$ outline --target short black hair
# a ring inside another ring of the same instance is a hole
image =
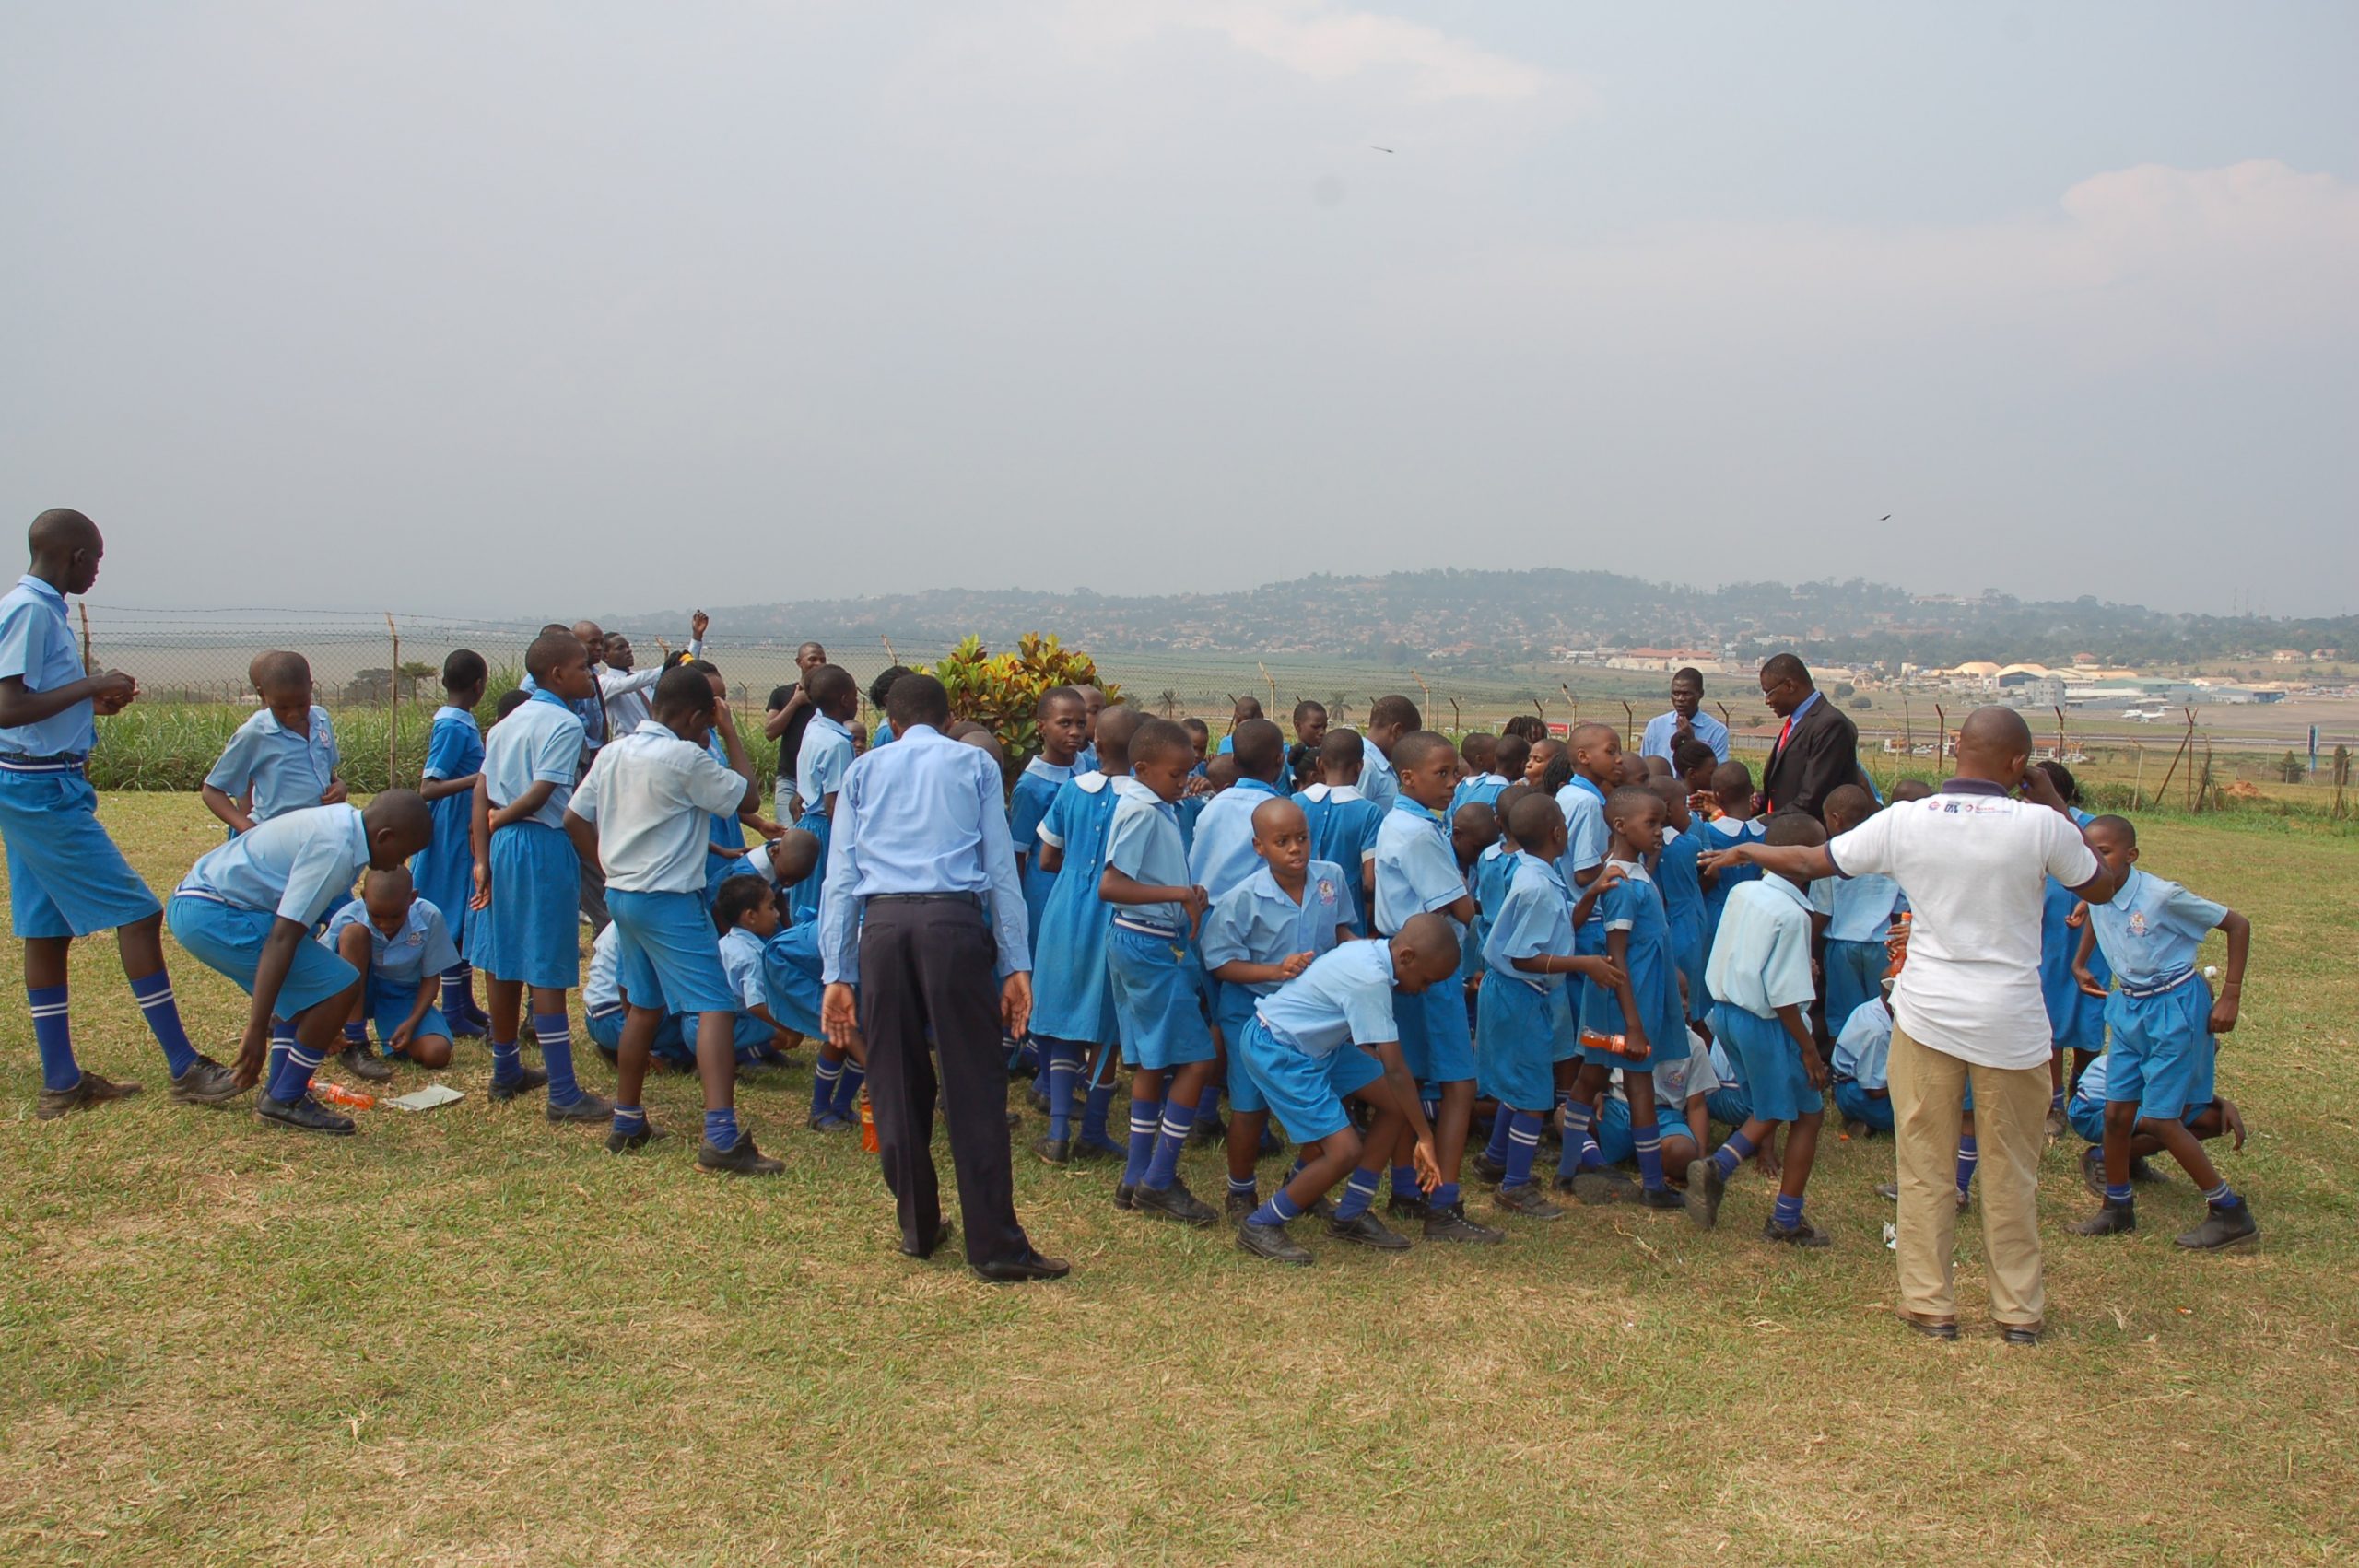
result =
[[[1075,687],[1069,685],[1059,685],[1047,688],[1041,693],[1035,705],[1035,720],[1046,719],[1054,705],[1064,700],[1070,700],[1086,708],[1086,700]]]
[[[256,687],[262,691],[282,690],[311,681],[311,671],[308,661],[301,654],[286,650],[273,650],[260,655],[252,664]]]
[[[887,701],[892,686],[901,678],[913,673],[908,666],[895,664],[881,672],[871,683],[868,695],[873,707],[882,709],[887,708]]]
[[[1876,811],[1875,799],[1866,788],[1857,784],[1846,784],[1830,790],[1822,804],[1822,815],[1840,813],[1848,820],[1861,821]]]
[[[1423,766],[1437,750],[1456,754],[1447,738],[1436,732],[1420,729],[1407,731],[1395,742],[1391,759],[1397,773],[1405,773]]]
[[[446,692],[460,692],[483,685],[487,679],[487,665],[482,655],[471,649],[460,649],[447,655],[442,666],[441,684]]]
[[[1538,792],[1533,787],[1518,779],[1503,790],[1493,802],[1493,808],[1503,828],[1512,834],[1511,823],[1514,807],[1522,800]]]
[[[1671,684],[1675,686],[1683,683],[1692,683],[1700,694],[1704,685],[1703,675],[1699,670],[1692,666],[1680,668],[1672,673]]]
[[[1291,716],[1298,729],[1301,720],[1309,714],[1316,713],[1324,719],[1329,711],[1323,704],[1313,699],[1303,699],[1295,706]]]
[[[719,700],[708,676],[688,665],[680,665],[665,670],[656,682],[651,706],[655,712],[665,714],[687,713],[699,716],[708,715],[715,710]]]
[[[1370,706],[1368,723],[1369,728],[1387,727],[1397,724],[1408,731],[1423,730],[1422,715],[1416,704],[1402,695],[1391,694],[1377,698]]]
[[[1180,720],[1181,727],[1189,732],[1191,737],[1209,739],[1209,727],[1202,720],[1191,716]]]
[[[2040,760],[2033,765],[2047,773],[2066,805],[2078,804],[2082,797],[2080,787],[2071,770],[2060,760],[2051,758]]]
[[[946,690],[940,680],[931,675],[908,673],[897,679],[887,693],[886,714],[898,736],[913,727],[922,725],[940,730],[948,722],[950,708]]]
[[[1469,801],[1452,813],[1451,824],[1453,835],[1462,827],[1479,836],[1485,848],[1496,843],[1499,835],[1499,819],[1492,804],[1479,801]]]
[[[1930,798],[1934,792],[1932,785],[1927,780],[1917,778],[1905,778],[1896,781],[1892,788],[1890,798],[1894,803],[1905,803]]]
[[[1494,755],[1493,770],[1513,780],[1520,778],[1528,763],[1532,743],[1520,733],[1508,733],[1498,739]]]
[[[1258,696],[1249,695],[1233,699],[1233,714],[1239,723],[1249,718],[1262,717],[1262,702]]]
[[[2105,814],[2093,817],[2083,832],[2102,828],[2122,838],[2128,847],[2135,848],[2138,840],[2136,827],[2129,818],[2115,814]]]
[[[1678,742],[1672,749],[1672,761],[1674,772],[1680,778],[1686,778],[1704,766],[1719,766],[1719,755],[1709,743],[1691,737]]]
[[[1563,812],[1552,796],[1543,791],[1531,791],[1508,807],[1508,829],[1520,847],[1527,847],[1551,837],[1565,826]]]
[[[1497,738],[1489,732],[1478,731],[1467,733],[1461,737],[1459,747],[1461,757],[1471,766],[1474,766],[1478,756],[1486,755],[1495,759],[1496,755]]]
[[[1619,786],[1607,796],[1606,812],[1609,822],[1623,813],[1640,808],[1661,811],[1665,803],[1656,792],[1643,784]]]
[[[1771,847],[1814,847],[1825,844],[1827,836],[1825,827],[1815,817],[1798,810],[1788,810],[1773,813],[1766,824],[1764,843]]]
[[[859,694],[855,680],[849,671],[831,663],[822,663],[812,668],[804,674],[804,686],[815,708],[824,714],[831,707],[848,703],[856,704]]]
[[[586,646],[568,628],[560,627],[554,630],[545,631],[529,645],[525,658],[526,670],[536,683],[544,683],[559,664],[577,651],[586,657]]]
[[[769,883],[758,875],[739,873],[724,878],[714,895],[713,919],[718,932],[724,934],[737,928],[744,919],[771,898],[772,891]]]
[[[1265,781],[1275,779],[1285,766],[1285,742],[1278,725],[1262,717],[1241,720],[1233,731],[1231,748],[1240,776]]]
[[[530,699],[530,695],[520,688],[511,688],[502,693],[495,705],[496,719],[504,719]]]
[[[1715,793],[1724,798],[1734,796],[1750,796],[1753,791],[1753,779],[1750,770],[1743,763],[1732,760],[1722,764],[1715,770],[1712,779],[1712,788]]]
[[[1194,753],[1193,743],[1187,732],[1178,722],[1152,717],[1140,724],[1130,741],[1129,755],[1133,770],[1143,762],[1153,762],[1166,755],[1184,754],[1192,759]]]
[[[1763,663],[1761,673],[1776,681],[1799,680],[1808,685],[1811,681],[1810,672],[1799,656],[1791,652],[1781,652],[1771,656]]]
[[[1330,728],[1323,737],[1318,753],[1321,765],[1338,767],[1360,767],[1365,762],[1366,743],[1358,731],[1346,727]]]

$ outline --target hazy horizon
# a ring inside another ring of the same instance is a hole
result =
[[[0,485],[18,527],[45,506],[79,506],[109,533],[100,603],[318,607],[570,618],[975,586],[1127,594],[1234,591],[1311,574],[1552,565],[1693,585],[1861,578],[1924,592],[2101,599],[2169,611],[2331,616],[2359,597],[2359,10],[2098,3],[2064,10],[1651,9],[1307,0],[984,0],[951,10],[697,4],[592,16],[559,5],[23,4],[0,14],[0,201],[19,238],[0,258]]]

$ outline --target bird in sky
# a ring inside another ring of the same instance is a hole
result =
[[[1395,152],[1394,148],[1369,144],[1370,149],[1388,154],[1391,154]]]

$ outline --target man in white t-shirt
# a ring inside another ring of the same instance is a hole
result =
[[[1914,912],[1907,961],[1894,989],[1889,1079],[1898,1163],[1900,1316],[1931,1338],[1954,1339],[1953,1157],[1966,1084],[1972,1081],[1984,1187],[1983,1234],[1993,1316],[2009,1343],[2036,1342],[2045,1305],[2036,1212],[2037,1162],[2045,1141],[2049,1031],[2039,982],[2040,910],[2049,875],[2092,904],[2110,901],[2121,881],[2088,849],[2043,770],[2026,770],[2033,736],[2018,712],[1986,707],[1966,718],[1954,754],[1959,773],[1931,798],[1891,807],[1820,848],[1745,844],[1706,860],[1707,866],[1747,864],[1805,877],[1884,873],[1899,883]]]

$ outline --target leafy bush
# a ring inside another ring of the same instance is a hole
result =
[[[991,730],[1000,743],[1012,771],[1039,749],[1036,711],[1040,694],[1056,686],[1089,685],[1102,689],[1109,702],[1120,700],[1120,688],[1101,677],[1090,655],[1064,648],[1055,636],[1023,635],[1015,652],[991,655],[978,638],[968,637],[949,654],[922,670],[942,681],[948,695],[953,720],[979,722]]]

